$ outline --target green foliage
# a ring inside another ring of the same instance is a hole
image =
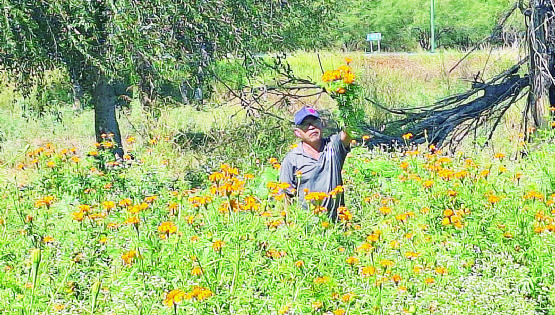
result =
[[[207,180],[213,186],[192,192],[186,182],[172,182],[173,171],[166,166],[160,166],[148,147],[135,146],[135,159],[121,163],[97,163],[110,155],[85,153],[52,145],[31,150],[20,162],[26,167],[16,171],[15,183],[2,183],[6,197],[0,200],[0,268],[0,309],[3,313],[69,311],[82,313],[91,310],[101,313],[109,311],[139,313],[146,307],[161,314],[201,312],[205,313],[270,312],[324,313],[343,309],[355,314],[372,310],[389,314],[405,310],[418,313],[436,312],[454,314],[530,314],[540,311],[550,312],[554,309],[553,255],[555,244],[552,208],[554,200],[552,188],[538,169],[539,161],[553,163],[553,145],[545,143],[545,151],[517,161],[509,159],[502,153],[473,155],[459,152],[452,156],[411,152],[370,152],[364,147],[353,148],[345,168],[345,188],[348,209],[354,217],[331,223],[325,214],[317,214],[279,200],[279,192],[271,187],[277,170],[263,161],[254,171],[254,178],[229,165],[220,166]],[[184,293],[194,292],[196,286],[202,287],[207,296],[171,301],[169,293],[176,289]],[[93,168],[103,164],[113,165],[102,172]]]
[[[336,31],[336,44],[349,50],[356,49],[365,49],[368,44],[364,41],[366,34],[373,32],[381,32],[383,36],[382,46],[386,51],[430,49],[430,0],[412,1],[408,0],[396,1],[388,1],[376,0],[372,1],[350,0],[338,14],[338,20],[341,22]],[[436,46],[446,48],[467,48],[491,34],[499,16],[512,6],[513,1],[505,0],[466,0],[464,1],[435,1],[435,24]],[[512,27],[523,30],[523,21],[506,25],[506,30],[510,31]]]
[[[265,161],[272,157],[283,155],[294,142],[294,134],[288,125],[269,117],[259,117],[240,122],[234,122],[233,126],[223,127],[214,127],[206,132],[190,132],[191,128],[186,128],[177,133],[173,140],[177,143],[181,149],[190,150],[196,150],[208,156],[206,163],[207,169],[213,169],[217,167],[222,163],[235,163],[252,166],[259,162],[255,161]]]

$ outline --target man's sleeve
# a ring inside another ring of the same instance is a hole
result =
[[[287,194],[291,196],[294,195],[293,191],[292,189],[296,189],[295,169],[291,159],[291,155],[287,155],[284,159],[282,163],[280,168],[279,181],[283,183],[287,183],[290,184],[291,189],[287,190]]]
[[[350,151],[350,145],[349,147],[345,147],[345,146],[341,140],[341,138],[339,134],[335,134],[331,136],[330,139],[331,144],[336,152],[338,152],[340,156],[345,157]]]

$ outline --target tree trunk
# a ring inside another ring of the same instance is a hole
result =
[[[101,75],[94,89],[93,98],[94,96],[95,120],[95,127],[96,141],[99,142],[105,141],[113,134],[111,141],[113,141],[115,145],[113,152],[116,156],[122,157],[124,154],[119,126],[117,121],[115,107],[117,98],[114,88],[107,80],[104,76]]]
[[[545,116],[546,110],[542,100],[553,85],[552,69],[553,65],[553,53],[555,46],[553,35],[555,26],[553,22],[554,14],[553,4],[548,0],[530,0],[530,14],[528,20],[528,31],[530,55],[530,71],[531,89],[527,103],[528,103],[527,110],[530,114],[535,128],[545,126],[546,122]]]

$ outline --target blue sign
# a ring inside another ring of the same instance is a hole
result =
[[[380,41],[382,38],[382,34],[380,33],[369,33],[371,34],[367,34],[366,41]]]

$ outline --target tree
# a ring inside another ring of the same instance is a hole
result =
[[[177,86],[184,98],[195,97],[202,100],[214,61],[232,55],[247,60],[260,51],[318,44],[308,38],[324,38],[325,24],[330,15],[331,0],[310,1],[306,0],[195,0],[191,1],[171,0],[152,1],[130,0],[82,0],[53,1],[4,0],[0,26],[2,34],[0,38],[0,64],[16,78],[17,87],[28,97],[32,87],[37,85],[40,92],[43,85],[44,73],[55,68],[64,69],[71,81],[90,97],[95,108],[95,132],[98,142],[102,141],[102,134],[113,134],[117,145],[116,153],[123,154],[120,133],[115,114],[115,106],[131,85],[138,86],[144,104],[149,106],[164,86]]]

